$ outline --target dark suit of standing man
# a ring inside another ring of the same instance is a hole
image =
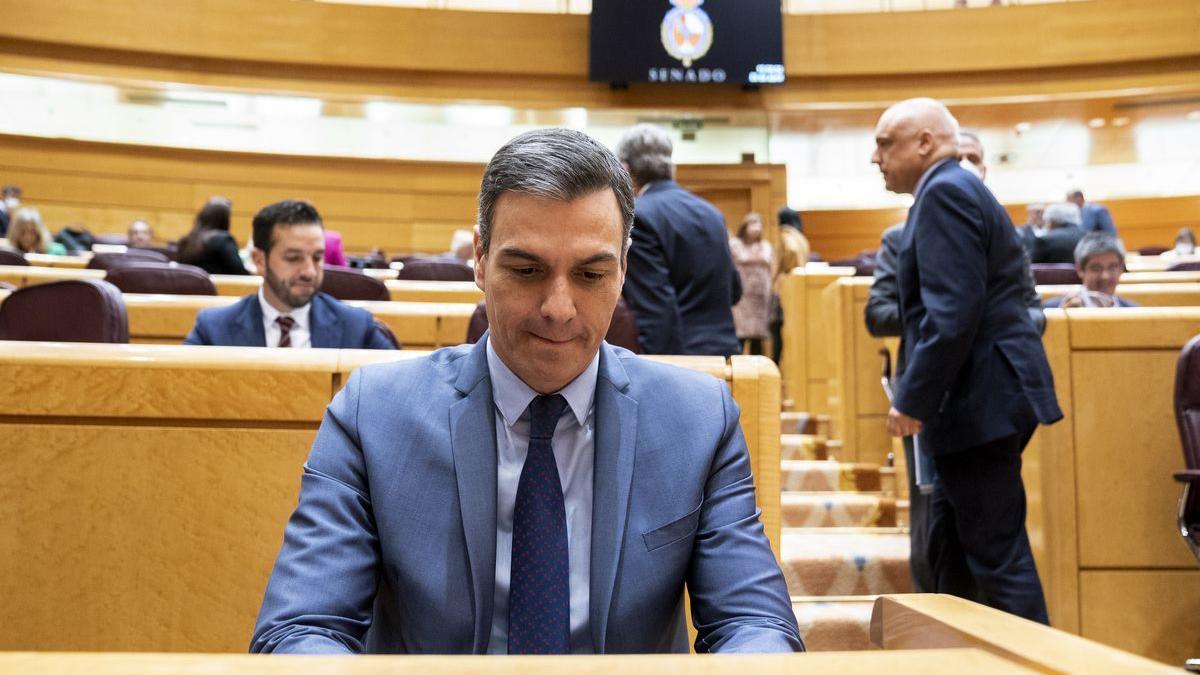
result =
[[[638,195],[623,297],[635,314],[641,346],[646,354],[688,354],[725,356],[740,353],[731,307],[740,299],[741,287],[728,245],[729,234],[722,215],[714,206],[679,186],[673,179],[672,144],[665,131],[645,123],[629,130],[618,144],[617,155],[627,167]]]
[[[978,591],[959,547],[947,545],[957,539],[947,528],[954,525],[944,519],[934,521],[931,517],[929,497],[919,490],[915,474],[914,447],[911,436],[903,439],[906,459],[910,514],[910,571],[913,578],[915,591],[921,593],[946,593],[978,600]],[[896,262],[904,235],[904,222],[885,229],[877,257],[873,283],[869,293],[864,318],[869,332],[876,337],[896,337],[902,335],[899,294],[896,275]],[[1045,318],[1041,302],[1026,257],[1020,275],[1025,306],[1039,333],[1045,330]],[[982,178],[986,176],[982,146],[978,137],[960,133],[959,160],[972,163]],[[896,381],[901,378],[905,369],[904,344],[902,340],[894,373]]]
[[[911,99],[889,108],[879,120],[873,162],[879,165],[889,191],[914,194],[896,262],[907,369],[898,384],[887,421],[889,433],[899,436],[919,434],[922,450],[932,456],[938,476],[929,506],[932,520],[949,522],[947,546],[959,549],[984,603],[1032,620],[1048,623],[1045,601],[1025,529],[1026,498],[1020,474],[1022,450],[1038,423],[1051,423],[1063,417],[1055,398],[1052,376],[1037,331],[1022,301],[1022,252],[1008,215],[979,179],[957,164],[957,123],[943,105],[930,99]]]

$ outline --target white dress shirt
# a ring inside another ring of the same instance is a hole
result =
[[[553,435],[552,448],[563,490],[568,544],[570,641],[572,653],[595,653],[590,628],[590,561],[594,460],[594,404],[599,358],[598,352],[586,370],[559,392],[566,400],[571,413],[560,416]],[[521,472],[528,452],[530,417],[527,407],[538,394],[508,369],[488,341],[486,350],[496,412],[495,430],[497,443],[497,519],[494,609],[488,654],[506,654],[508,645],[508,608],[515,501]]]
[[[294,320],[294,324],[290,331],[290,347],[295,348],[311,348],[310,314],[311,302],[310,302],[286,314]],[[263,318],[266,341],[266,346],[273,347],[278,347],[282,334],[282,329],[276,321],[283,313],[276,309],[265,299],[262,289],[260,288],[258,296]]]

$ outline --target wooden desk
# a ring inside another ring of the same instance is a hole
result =
[[[1146,283],[1122,284],[1118,286],[1116,292],[1119,296],[1143,306],[1151,307],[1192,306],[1200,306],[1200,283],[1184,282],[1175,283]],[[1037,292],[1044,302],[1078,289],[1079,285],[1042,285],[1037,287]]]
[[[797,268],[783,277],[780,296],[784,322],[782,331],[783,345],[781,369],[783,374],[783,395],[792,401],[795,410],[813,413],[829,413],[828,380],[831,375],[831,363],[828,355],[832,346],[825,305],[822,299],[822,293],[826,287],[841,278],[853,276],[854,268],[834,267],[809,264],[804,268]]]
[[[86,268],[92,256],[91,252],[86,252],[79,255],[65,256],[34,253],[29,253],[25,254],[26,261],[32,266],[72,269],[82,269]]]
[[[1127,673],[1179,673],[1178,669],[993,609],[952,596],[928,594],[881,596],[876,601],[871,622],[871,640],[874,647],[887,650],[970,648],[979,649],[1039,672],[1052,673],[1087,673],[1091,675],[1123,675]]]
[[[103,279],[107,273],[103,270],[96,270],[50,267],[10,265],[0,265],[0,281],[6,282],[21,287],[38,283],[68,279],[86,278]]]
[[[7,469],[0,473],[0,599],[0,650],[245,651],[287,518],[295,506],[301,468],[326,407],[350,369],[365,362],[424,357],[422,352],[331,350],[286,350],[255,348],[0,342],[0,378],[10,384],[0,389],[0,453]],[[778,373],[766,358],[736,356],[729,359],[657,359],[714,374],[729,385],[741,409],[764,526],[778,556],[779,526]]]

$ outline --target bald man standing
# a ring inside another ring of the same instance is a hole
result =
[[[961,555],[980,597],[986,604],[1032,620],[1048,623],[1045,601],[1025,529],[1026,501],[1020,474],[1022,450],[1039,423],[1049,424],[1063,418],[1055,397],[1053,380],[1037,329],[1026,310],[1022,293],[1022,250],[1009,216],[979,178],[958,164],[958,125],[946,107],[933,99],[910,99],[889,107],[878,123],[872,162],[878,165],[889,190],[914,196],[899,247],[896,270],[907,367],[896,388],[887,423],[889,433],[900,437],[918,434],[923,452],[933,457],[939,479],[927,507],[951,555]]]

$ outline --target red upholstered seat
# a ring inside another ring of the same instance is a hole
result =
[[[1145,246],[1137,249],[1138,255],[1147,256],[1154,256],[1159,255],[1171,249],[1170,247],[1162,246]]]
[[[359,270],[325,265],[323,282],[320,290],[340,300],[386,301],[390,300],[390,294],[384,282],[378,279],[366,275]]]
[[[0,340],[118,343],[129,343],[128,321],[125,307],[119,289],[106,281],[90,279],[73,279],[28,286],[15,290],[0,306]]]
[[[1181,535],[1195,556],[1200,560],[1200,334],[1190,340],[1181,351],[1177,367],[1175,393],[1175,410],[1187,471],[1175,473],[1175,478],[1185,485],[1179,508],[1178,521]]]
[[[115,266],[136,262],[154,262],[165,263],[169,262],[169,258],[164,254],[154,250],[138,248],[131,248],[123,253],[95,253],[86,268],[93,269],[109,269]]]
[[[95,236],[95,244],[114,245],[128,245],[128,238],[126,234],[122,233],[103,233]]]
[[[1036,284],[1043,285],[1063,285],[1080,284],[1081,280],[1073,264],[1066,263],[1035,263],[1030,266]]]
[[[623,299],[619,299],[616,306],[605,340],[610,344],[622,347],[636,353],[642,352],[638,336],[634,314]],[[488,328],[485,302],[481,301],[477,306],[468,325],[467,343],[475,344]]]
[[[28,266],[29,262],[25,258],[22,252],[14,248],[6,246],[0,246],[0,265],[11,265]]]
[[[463,263],[445,259],[423,258],[413,258],[408,260],[398,274],[398,279],[411,280],[459,281],[474,281],[474,272],[471,267]]]
[[[1172,272],[1183,271],[1200,271],[1200,261],[1188,261],[1184,262],[1177,262],[1168,267],[1166,271]]]
[[[217,291],[207,272],[198,267],[173,263],[145,262],[138,261],[125,263],[109,268],[105,278],[123,293],[150,293],[180,295],[217,295]]]

